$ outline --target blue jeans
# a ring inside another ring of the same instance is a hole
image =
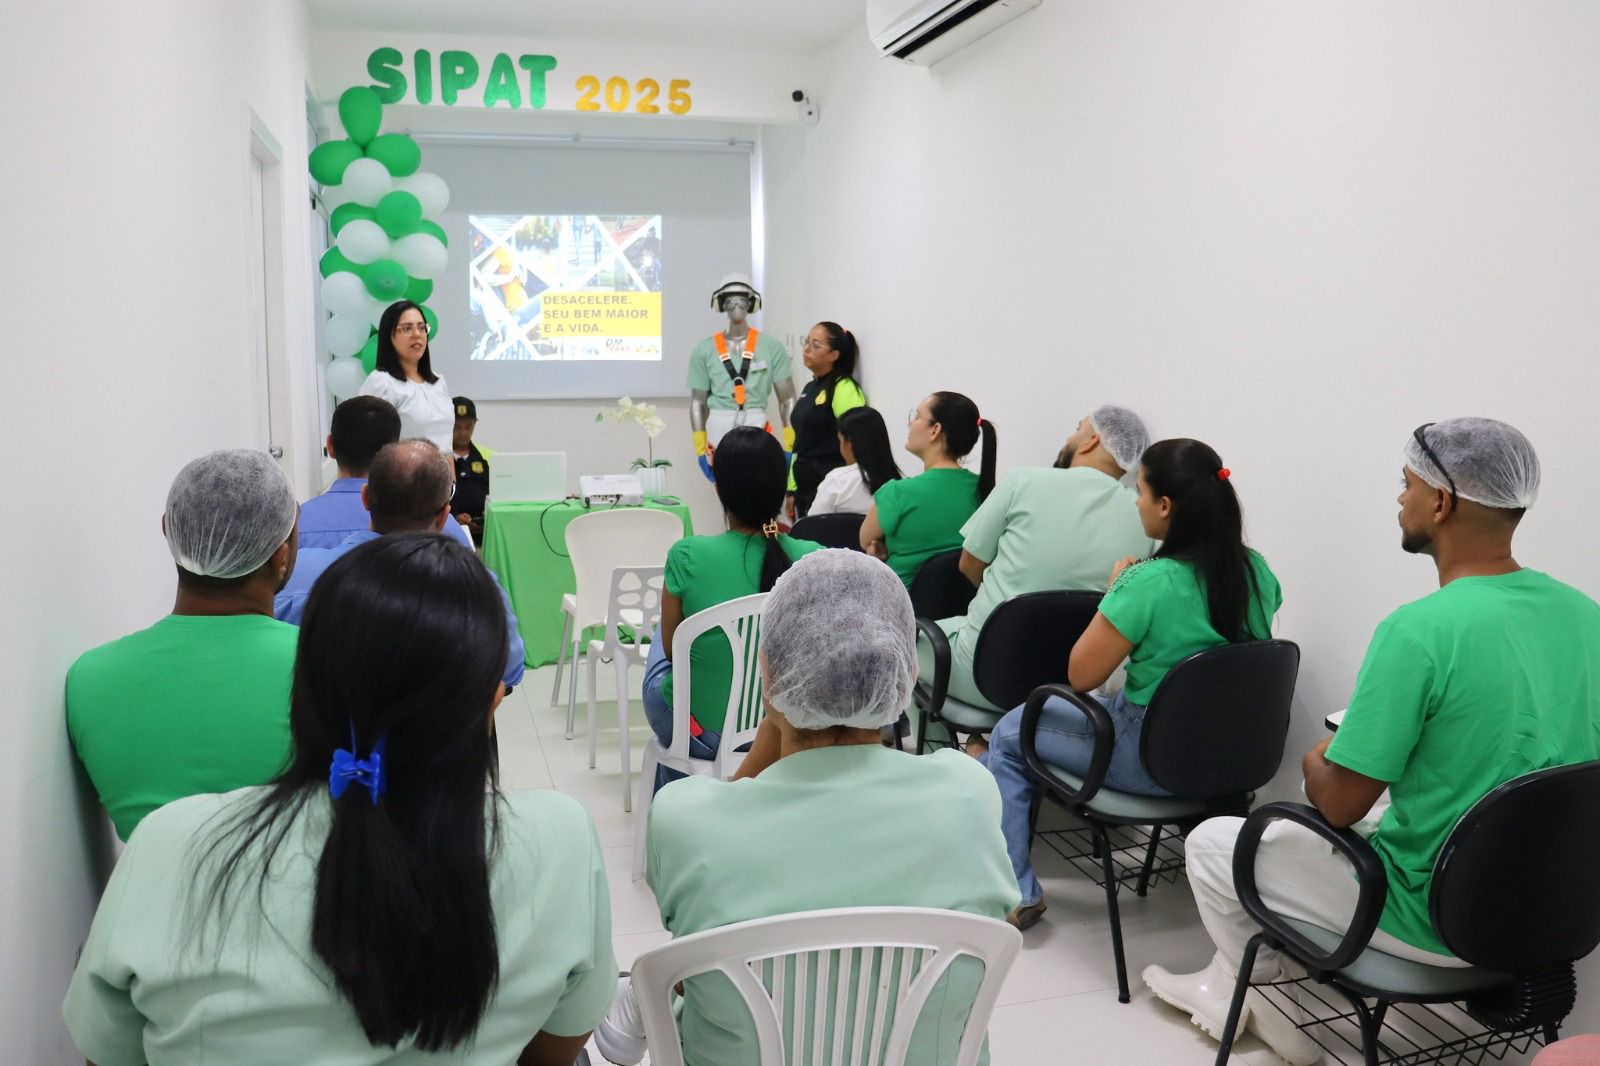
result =
[[[1027,773],[1018,738],[1023,709],[1020,705],[1006,714],[990,734],[990,749],[981,759],[995,776],[1002,800],[1002,828],[1025,907],[1039,901],[1043,892],[1032,870],[1030,813],[1038,787]],[[1080,777],[1087,772],[1093,748],[1094,733],[1087,717],[1079,709],[1059,697],[1051,697],[1044,706],[1035,736],[1035,750],[1044,761]],[[1154,782],[1140,761],[1139,751],[1145,708],[1127,701],[1121,692],[1103,702],[1114,726],[1115,742],[1103,785],[1116,791],[1157,796],[1170,794]]]
[[[643,704],[648,723],[664,748],[671,746],[674,711],[664,696],[663,685],[672,672],[673,663],[666,655],[658,626],[653,634],[646,662],[643,686]],[[707,730],[698,737],[690,737],[688,750],[691,757],[708,760],[715,758],[721,734]],[[658,766],[654,788],[658,791],[664,784],[687,775],[664,766]],[[687,698],[688,693],[675,693],[677,698]]]

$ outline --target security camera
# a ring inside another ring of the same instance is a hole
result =
[[[791,92],[791,100],[796,103],[802,103],[807,99],[804,90],[796,89]]]

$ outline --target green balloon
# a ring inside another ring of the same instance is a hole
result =
[[[390,259],[379,259],[360,268],[360,273],[369,293],[376,298],[383,300],[396,300],[405,292],[409,280],[405,270],[400,264]]]
[[[345,171],[349,164],[363,156],[360,147],[348,140],[336,140],[319,145],[310,154],[308,162],[310,172],[313,178],[324,185],[335,185],[341,182]]]
[[[355,219],[376,220],[375,209],[351,202],[338,206],[331,212],[329,225],[332,233],[336,236],[346,223]]]
[[[383,104],[375,90],[367,86],[349,88],[341,95],[338,105],[339,115],[348,137],[358,146],[365,147],[376,137],[381,121]]]
[[[448,239],[443,228],[433,221],[424,219],[419,222],[417,232],[426,233],[437,238],[444,246],[448,247]]]
[[[326,277],[334,273],[343,272],[359,272],[359,266],[353,263],[336,247],[331,247],[322,257],[319,263],[319,269],[322,276]]]
[[[420,304],[427,300],[431,295],[435,284],[431,279],[418,279],[412,279],[406,289],[404,298],[413,302]]]
[[[404,191],[394,191],[385,195],[378,203],[375,213],[376,221],[392,239],[416,232],[422,216],[421,202],[412,194]]]
[[[365,148],[365,156],[381,162],[393,177],[405,177],[418,171],[421,160],[421,149],[411,137],[401,134],[384,134],[375,137]]]
[[[357,355],[366,371],[370,374],[376,367],[378,339],[375,331]]]
[[[425,305],[419,305],[421,311],[429,327],[429,340],[436,339],[439,328],[439,321],[435,312],[429,307]]]

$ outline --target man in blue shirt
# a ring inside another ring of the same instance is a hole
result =
[[[339,557],[359,545],[388,533],[437,532],[460,527],[449,512],[454,490],[454,463],[428,440],[412,439],[383,446],[372,461],[367,479],[355,496],[361,501],[371,526],[348,534],[336,547],[301,550],[289,581],[274,597],[274,615],[278,620],[298,625],[314,582]],[[525,648],[512,605],[502,589],[507,621],[507,664],[503,679],[508,691],[523,678]]]
[[[400,440],[401,422],[397,410],[388,401],[372,396],[359,396],[344,401],[336,407],[325,443],[327,454],[337,462],[337,477],[322,494],[304,502],[301,508],[301,548],[336,548],[353,533],[369,531],[369,516],[361,494],[374,458],[382,448]],[[442,532],[471,548],[470,535],[453,521]]]

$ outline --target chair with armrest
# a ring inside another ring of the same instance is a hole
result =
[[[976,593],[976,586],[959,570],[960,548],[931,555],[921,566],[909,587],[909,592],[915,616],[919,618],[939,619],[964,615]]]
[[[816,515],[809,515],[798,520],[788,533],[794,539],[810,541],[828,548],[844,548],[861,551],[860,530],[865,515],[847,512],[838,512]]]
[[[1283,755],[1300,652],[1292,641],[1269,640],[1212,647],[1183,659],[1163,678],[1146,710],[1140,744],[1142,764],[1169,796],[1146,796],[1112,790],[1103,784],[1115,740],[1114,727],[1103,705],[1060,684],[1035,689],[1025,704],[1018,740],[1029,774],[1041,787],[1041,793],[1087,823],[1088,827],[1035,834],[1105,889],[1120,1003],[1130,1002],[1117,896],[1122,883],[1133,883],[1137,896],[1144,897],[1152,880],[1175,880],[1185,864],[1183,853],[1163,832],[1169,825],[1182,834],[1209,816],[1246,814],[1258,790],[1276,774]],[[1036,734],[1044,703],[1055,695],[1081,709],[1091,724],[1095,739],[1090,764],[1082,778],[1043,760],[1036,750]],[[1131,862],[1118,859],[1119,853],[1132,853]]]
[[[1312,1008],[1300,1028],[1340,1062],[1337,1048],[1358,1046],[1363,1064],[1481,1061],[1554,1040],[1577,998],[1573,964],[1600,945],[1600,760],[1543,770],[1512,779],[1484,796],[1456,824],[1435,861],[1429,892],[1429,914],[1435,931],[1453,954],[1472,965],[1465,968],[1436,967],[1395,957],[1369,946],[1385,906],[1388,887],[1385,868],[1371,845],[1351,830],[1334,828],[1313,807],[1274,802],[1250,814],[1240,832],[1234,858],[1234,884],[1241,904],[1262,929],[1247,945],[1216,1062],[1227,1063],[1257,953],[1263,946],[1282,951],[1304,967],[1308,976],[1257,985],[1272,1006],[1282,1011],[1287,989],[1327,986],[1349,1005],[1347,1010]],[[1266,828],[1282,819],[1312,830],[1350,861],[1361,887],[1350,927],[1342,934],[1275,914],[1262,902],[1255,874],[1256,852]]]
[[[933,620],[918,615],[918,632],[933,648],[934,676],[916,683],[911,697],[921,712],[916,747],[918,755],[926,751],[929,726],[941,722],[949,732],[989,733],[1006,711],[1023,703],[1030,692],[1042,685],[1066,682],[1071,648],[1092,620],[1102,598],[1100,592],[1056,590],[1024,594],[1002,602],[985,621],[974,649],[973,676],[975,687],[994,706],[981,707],[949,697],[948,686],[952,654],[948,637]]]

